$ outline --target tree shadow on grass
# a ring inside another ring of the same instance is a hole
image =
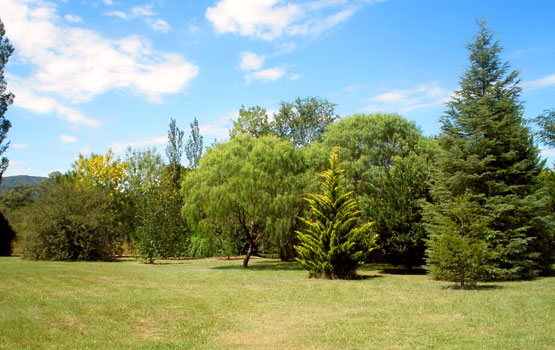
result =
[[[424,275],[428,272],[425,269],[421,268],[415,268],[410,270],[403,268],[384,268],[386,269],[382,269],[379,271],[381,274],[402,275]]]
[[[300,271],[304,269],[296,262],[286,262],[278,261],[274,262],[270,261],[263,261],[250,264],[246,269],[241,265],[236,264],[224,266],[220,266],[214,267],[211,269],[222,270],[226,270],[265,271]]]
[[[457,284],[456,285],[452,285],[442,286],[442,289],[447,290],[453,290],[470,291],[491,290],[497,290],[502,289],[505,287],[498,285],[482,285],[468,286],[464,288],[461,288],[461,286]]]

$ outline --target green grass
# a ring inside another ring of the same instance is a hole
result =
[[[555,349],[555,278],[543,278],[532,281],[485,284],[483,289],[467,291],[448,289],[449,284],[434,281],[425,275],[404,275],[387,273],[369,265],[359,273],[366,278],[352,281],[307,279],[307,273],[294,264],[264,259],[252,259],[249,269],[241,269],[241,260],[201,260],[169,261],[153,265],[145,265],[135,261],[103,262],[34,262],[11,258],[0,258],[0,349],[504,349]]]

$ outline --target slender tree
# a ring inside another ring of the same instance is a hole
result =
[[[191,132],[188,139],[185,147],[185,151],[189,164],[189,168],[193,169],[197,167],[203,152],[203,138],[200,134],[198,122],[195,117],[193,123],[190,124]]]
[[[549,269],[553,256],[553,243],[552,230],[548,229],[550,221],[547,205],[548,199],[538,185],[538,176],[544,166],[539,157],[539,152],[523,119],[523,106],[519,99],[518,71],[511,71],[508,63],[502,62],[499,56],[501,49],[498,42],[493,40],[493,35],[481,21],[474,41],[468,45],[470,64],[460,81],[460,88],[449,103],[447,113],[441,118],[442,132],[439,140],[443,153],[438,162],[438,174],[433,187],[436,203],[449,202],[462,195],[468,196],[469,201],[477,203],[482,211],[481,216],[491,218],[488,224],[488,234],[483,238],[494,253],[488,259],[490,278],[511,279],[534,277],[538,271]],[[428,206],[432,212],[439,212]]]
[[[166,148],[166,154],[168,159],[169,165],[173,170],[173,178],[176,188],[179,188],[179,182],[181,177],[182,171],[181,159],[183,155],[184,151],[184,143],[183,139],[184,135],[184,131],[182,131],[178,128],[176,124],[176,120],[172,118],[169,125],[168,138],[168,144]]]
[[[10,92],[6,92],[6,82],[4,78],[4,68],[14,50],[5,34],[4,25],[0,19],[0,157],[6,151],[10,143],[5,141],[9,130],[11,126],[11,122],[5,118],[5,114],[9,105],[13,104],[14,95]],[[7,157],[3,156],[0,160],[0,184],[3,174],[9,165],[9,161]]]

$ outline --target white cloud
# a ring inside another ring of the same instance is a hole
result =
[[[440,87],[437,82],[429,82],[417,85],[409,89],[394,90],[373,96],[370,100],[374,103],[365,107],[364,110],[374,112],[378,111],[387,112],[395,112],[406,113],[413,110],[426,108],[444,104],[448,101],[453,92]]]
[[[80,16],[74,15],[71,15],[69,14],[64,16],[64,18],[70,23],[79,23],[83,21],[83,20]]]
[[[79,140],[76,137],[63,134],[60,135],[60,140],[64,143],[75,143]]]
[[[285,68],[281,67],[275,67],[273,68],[265,69],[253,72],[246,75],[245,78],[249,84],[253,80],[259,80],[264,82],[275,81],[283,77],[286,73]]]
[[[142,6],[136,6],[131,9],[129,14],[131,18],[147,16],[154,16],[155,14],[152,10],[152,5],[146,5]]]
[[[551,87],[555,86],[555,74],[553,74],[542,78],[530,81],[523,82],[521,85],[525,90],[533,90]]]
[[[263,55],[258,55],[252,52],[246,51],[245,51],[240,54],[240,68],[244,71],[246,71],[259,70],[263,65],[265,58]]]
[[[172,30],[171,26],[165,20],[157,18],[156,17],[157,14],[152,10],[153,5],[145,5],[141,6],[136,6],[132,8],[127,12],[119,11],[111,11],[104,14],[111,16],[117,17],[126,20],[131,20],[137,18],[143,18],[144,22],[152,28],[153,30],[162,32],[163,33],[167,33]]]
[[[139,148],[143,148],[166,144],[168,140],[167,135],[162,135],[148,138],[142,138],[138,140],[126,142],[115,142],[110,145],[110,148],[116,153],[123,153],[128,147]]]
[[[160,101],[162,95],[181,91],[198,73],[198,68],[179,54],[156,52],[149,41],[138,36],[130,36],[117,40],[105,38],[99,33],[91,30],[73,27],[64,27],[61,23],[55,7],[52,3],[36,0],[4,0],[2,6],[2,20],[5,25],[8,37],[16,49],[16,54],[12,59],[28,65],[32,74],[25,76],[12,76],[9,81],[15,83],[12,91],[17,94],[15,104],[42,114],[55,112],[60,118],[72,123],[96,126],[98,122],[81,114],[73,104],[89,101],[96,96],[112,89],[128,89],[136,93],[146,95],[150,101]],[[139,7],[130,12],[143,15],[148,14],[149,7]]]
[[[66,121],[72,124],[79,125],[83,125],[91,127],[96,127],[100,125],[99,121],[86,116],[78,110],[51,97],[36,95],[31,89],[24,87],[24,82],[19,78],[9,75],[9,89],[18,97],[14,99],[14,106],[15,106],[29,110],[39,114],[44,114],[55,113],[58,118]]]
[[[289,76],[289,80],[294,81],[292,80],[297,80],[303,77],[303,74],[292,74]]]
[[[109,11],[111,12],[107,12],[106,15],[116,17],[118,17],[122,19],[129,19],[129,15],[126,13],[122,11]]]
[[[149,19],[145,19],[146,23],[150,25],[150,27],[156,31],[159,31],[163,33],[167,33],[172,30],[171,26],[165,21],[161,19],[154,19],[156,20]]]
[[[102,0],[105,5],[110,6],[114,4],[112,0]]]
[[[17,143],[13,144],[10,144],[10,147],[17,149],[26,149],[27,147],[27,145],[22,143]]]
[[[152,10],[152,5],[145,5],[143,6],[136,6],[132,8],[127,12],[119,11],[115,11],[107,12],[106,15],[113,16],[128,20],[140,17],[148,17],[157,15]]]
[[[314,1],[297,4],[276,0],[221,0],[213,7],[207,8],[206,17],[213,25],[218,33],[224,33],[228,32],[270,41],[286,35],[290,36],[303,35],[319,35],[345,21],[354,14],[361,5],[361,1]]]

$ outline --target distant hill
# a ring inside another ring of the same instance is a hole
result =
[[[47,177],[32,176],[22,175],[16,176],[8,176],[2,177],[2,181],[0,185],[0,194],[3,189],[12,189],[19,184],[26,184],[37,185],[43,180]]]

